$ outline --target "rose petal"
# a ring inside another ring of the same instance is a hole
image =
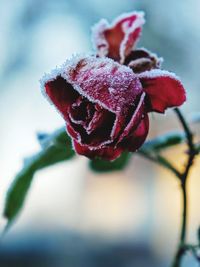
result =
[[[57,75],[54,74],[55,70],[42,80],[41,84],[44,91],[53,104],[62,112],[65,113],[70,105],[76,102],[76,99],[81,96],[86,98],[90,102],[98,105],[103,108],[115,113],[121,113],[124,109],[128,110],[134,103],[137,98],[143,91],[140,81],[130,68],[119,64],[111,59],[105,58],[98,58],[94,56],[88,56],[84,57],[75,57],[68,61],[60,68],[56,71]]]
[[[126,57],[134,46],[139,38],[144,22],[144,14],[141,12],[134,12],[132,13],[128,13],[118,17],[110,26],[106,20],[101,20],[93,29],[93,42],[98,54],[101,56],[107,56],[121,63],[123,63]]]
[[[124,64],[128,66],[132,69],[134,73],[140,73],[146,71],[150,71],[148,70],[160,68],[163,61],[163,59],[162,58],[158,58],[157,55],[143,48],[139,48],[141,49],[132,50],[128,57],[126,57]]]
[[[79,133],[79,137],[78,139],[76,138],[79,142],[80,143],[84,145],[90,145],[90,147],[97,148],[95,149],[105,147],[105,145],[112,143],[111,132],[115,119],[115,115],[111,113],[107,113],[107,115],[105,119],[101,124],[102,125],[97,125],[96,129],[93,129],[93,131],[88,131],[88,127],[85,127],[85,128],[80,125],[77,125],[71,122],[69,122],[73,129],[78,135]]]
[[[99,157],[106,160],[110,160],[110,161],[115,159],[119,157],[121,154],[123,150],[122,148],[115,148],[111,146],[105,148],[97,149],[92,149],[88,146],[87,145],[83,145],[74,140],[73,142],[74,148],[77,153],[81,155],[83,155],[87,157],[92,159],[96,157]]]
[[[182,105],[186,99],[185,90],[180,80],[172,73],[166,71],[160,70],[158,70],[154,69],[156,70],[147,71],[142,73],[138,75],[143,86],[143,88],[146,93],[148,97],[149,110],[147,111],[155,111],[160,113],[164,113],[165,110],[170,107],[174,107]]]
[[[140,122],[144,112],[144,105],[145,93],[143,93],[140,98],[140,100],[138,104],[137,103],[137,107],[132,116],[129,122],[125,128],[120,136],[118,142],[116,143],[119,143],[125,138],[130,135],[133,130],[137,127]]]
[[[44,86],[45,86],[45,92],[48,97],[51,101],[57,108],[60,111],[64,118],[66,118],[66,115],[71,104],[76,101],[76,100],[79,96],[79,94],[73,89],[72,85],[71,85],[64,80],[61,76],[56,76],[58,77],[54,80],[51,80],[51,79],[46,82]]]
[[[95,112],[86,129],[87,133],[90,134],[98,129],[102,128],[100,127],[105,127],[107,120],[108,115],[109,117],[109,111],[108,111],[104,109],[100,110],[102,111],[95,111]]]
[[[87,100],[87,99],[81,96],[79,96],[76,101],[70,107],[68,111],[69,115],[69,121],[71,121],[76,124],[82,125],[85,128],[87,128],[89,124],[95,113],[95,105]]]
[[[66,127],[68,134],[73,138],[80,142],[81,142],[81,136],[79,132],[75,130],[69,122],[67,122]]]
[[[123,141],[120,145],[128,150],[128,151],[133,152],[140,148],[146,139],[149,129],[149,119],[147,113],[142,120],[140,122],[137,128],[132,134],[132,135]]]
[[[100,107],[111,111],[115,113],[120,113],[126,109],[127,110],[134,105],[136,99],[142,92],[142,87],[140,81],[130,68],[119,64],[111,59],[105,58],[98,58],[94,56],[89,56],[84,58],[75,58],[71,61],[68,61],[67,67],[63,67],[60,75],[66,80],[66,82],[72,85],[75,91],[76,91],[81,95],[87,98],[90,102],[99,104]]]

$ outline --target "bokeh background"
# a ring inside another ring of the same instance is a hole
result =
[[[124,172],[108,174],[94,174],[88,168],[87,159],[82,157],[42,170],[36,174],[24,208],[16,223],[0,244],[0,267],[15,266],[81,267],[100,266],[106,267],[129,266],[144,267],[169,266],[176,246],[179,233],[181,210],[179,185],[176,179],[167,171],[135,155]],[[200,0],[170,0],[166,1],[154,0],[36,0],[0,0],[0,120],[1,124],[0,137],[0,211],[2,215],[6,190],[23,163],[23,158],[38,151],[39,145],[36,139],[36,132],[50,132],[63,125],[63,121],[59,115],[41,94],[39,80],[43,74],[63,62],[74,53],[91,52],[90,27],[103,17],[111,20],[122,13],[137,10],[144,10],[146,14],[146,22],[141,40],[137,47],[145,47],[164,58],[164,68],[175,72],[182,80],[187,90],[188,100],[183,109],[197,135],[200,133],[198,118],[200,110],[200,58],[199,54],[200,42]],[[197,159],[189,180],[189,222],[188,241],[196,242],[196,230],[200,223],[200,160]],[[173,112],[169,111],[165,116],[152,115],[150,137],[179,128],[179,124],[175,118]],[[184,145],[166,151],[166,155],[179,167],[184,163]],[[189,255],[184,261],[184,266],[197,266]],[[0,228],[4,229],[5,221],[1,215]],[[197,117],[197,123],[192,122],[193,117]]]

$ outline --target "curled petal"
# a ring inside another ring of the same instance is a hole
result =
[[[83,155],[87,157],[92,159],[96,157],[98,157],[107,160],[111,161],[114,160],[120,156],[124,149],[120,148],[115,148],[111,146],[99,149],[90,148],[89,146],[78,143],[75,139],[73,142],[74,148],[77,153],[81,155]]]
[[[144,90],[146,93],[148,98],[147,99],[148,111],[155,111],[160,113],[164,113],[165,110],[170,107],[176,107],[182,105],[186,99],[185,90],[180,80],[172,73],[166,71],[154,69],[155,70],[148,71],[138,74]]]
[[[141,30],[144,23],[144,16],[143,12],[134,12],[125,14],[119,17],[118,17],[110,26],[106,20],[101,20],[93,29],[93,42],[99,56],[107,56],[121,63],[123,63],[125,59],[129,54],[131,50],[136,44],[140,36]]]

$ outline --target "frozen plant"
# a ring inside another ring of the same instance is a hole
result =
[[[162,59],[146,49],[136,47],[137,42],[140,37],[143,25],[145,21],[143,12],[133,12],[124,14],[109,24],[106,20],[102,20],[93,27],[92,36],[95,52],[91,55],[77,55],[68,60],[61,66],[55,69],[49,74],[45,74],[41,81],[42,91],[49,101],[53,104],[63,117],[66,126],[52,134],[42,134],[38,136],[42,149],[37,155],[29,159],[12,184],[7,194],[4,213],[8,221],[6,229],[13,223],[24,202],[35,172],[38,170],[61,161],[69,160],[76,155],[83,155],[89,158],[91,169],[98,171],[109,171],[122,170],[127,164],[131,156],[134,152],[170,170],[175,177],[180,181],[183,200],[183,213],[179,244],[171,267],[180,267],[182,259],[186,252],[190,251],[199,262],[198,252],[200,239],[197,244],[188,244],[186,240],[187,218],[187,182],[194,159],[200,153],[200,146],[194,142],[193,134],[189,126],[179,108],[186,100],[185,90],[180,80],[176,75],[161,68]],[[170,133],[145,142],[149,128],[149,112],[164,113],[167,108],[173,108],[175,113],[183,128],[183,132],[177,133]],[[185,141],[188,145],[187,160],[182,172],[175,168],[171,162],[161,155],[161,151],[171,146],[177,145]]]

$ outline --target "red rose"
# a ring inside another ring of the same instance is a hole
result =
[[[62,67],[57,69],[47,76],[42,80],[42,86],[46,94],[50,100],[58,109],[66,122],[67,132],[72,137],[74,148],[78,154],[84,155],[90,158],[97,156],[109,160],[113,160],[119,156],[124,150],[133,151],[137,150],[144,142],[148,133],[149,125],[148,112],[154,111],[162,113],[169,107],[173,107],[181,105],[185,100],[185,91],[179,79],[173,74],[159,69],[161,61],[153,54],[144,49],[133,50],[132,48],[137,40],[141,31],[141,26],[143,23],[142,14],[133,13],[119,19],[111,27],[102,22],[95,27],[94,36],[99,39],[96,42],[97,56],[92,56],[76,57],[66,62]]]

